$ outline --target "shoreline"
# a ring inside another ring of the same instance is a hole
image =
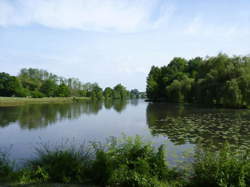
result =
[[[33,98],[15,97],[0,97],[0,107],[4,107],[17,106],[28,104],[41,104],[66,103],[70,103],[82,101],[89,100],[91,99],[88,97],[51,97],[37,98]]]

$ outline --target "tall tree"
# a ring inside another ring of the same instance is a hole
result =
[[[19,96],[21,91],[21,85],[17,78],[14,76],[10,76],[9,74],[5,73],[0,73],[0,96]]]

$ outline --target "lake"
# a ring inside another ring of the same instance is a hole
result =
[[[168,160],[173,163],[175,159],[181,159],[181,152],[192,152],[196,145],[211,146],[218,149],[223,143],[227,142],[238,147],[246,147],[250,145],[250,110],[213,109],[197,107],[190,105],[181,105],[162,103],[149,103],[142,100],[130,100],[124,101],[116,100],[101,102],[87,101],[82,103],[64,104],[50,104],[28,105],[13,107],[0,107],[0,148],[9,153],[11,159],[21,162],[28,158],[32,158],[35,154],[35,148],[41,144],[59,145],[66,141],[76,144],[82,142],[98,141],[103,142],[110,136],[120,137],[123,133],[129,136],[140,135],[146,140],[152,141],[155,145],[166,144],[169,155]]]

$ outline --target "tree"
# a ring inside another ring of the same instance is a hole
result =
[[[147,78],[147,97],[152,100],[159,100],[163,99],[172,102],[189,102],[205,104],[212,104],[229,107],[243,107],[250,106],[250,58],[237,56],[230,57],[225,54],[219,54],[214,57],[206,57],[205,59],[197,57],[188,61],[182,58],[174,58],[167,66],[159,67],[152,67]]]
[[[103,94],[106,100],[108,98],[112,98],[113,91],[112,88],[108,87],[106,87],[103,93]]]
[[[119,84],[117,85],[113,88],[113,98],[116,99],[124,99],[128,98],[129,94],[129,93],[123,85]]]
[[[130,98],[139,98],[140,96],[140,92],[136,89],[132,89],[130,92]]]
[[[44,81],[40,89],[40,90],[44,95],[48,97],[52,97],[55,96],[55,93],[57,89],[57,87],[56,83],[52,80],[51,80],[47,79],[49,80]]]
[[[99,87],[97,83],[95,86],[94,84],[94,88],[93,86],[91,93],[91,98],[95,100],[95,99],[99,100],[103,99],[103,95],[102,88]]]
[[[20,96],[21,88],[22,90],[21,85],[18,79],[17,78],[6,73],[0,73],[0,95],[3,96]]]
[[[161,69],[157,67],[153,66],[152,66],[148,76],[147,79],[147,87],[146,89],[147,97],[151,99],[156,99],[160,97],[162,97],[160,83],[161,85],[161,81],[162,82],[160,78],[161,76]]]
[[[65,84],[64,83],[60,84],[56,89],[55,92],[55,96],[62,97],[69,97],[70,95],[70,91],[69,87]]]

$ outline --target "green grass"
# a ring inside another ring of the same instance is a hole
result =
[[[242,151],[237,151],[232,149],[227,145],[221,150],[213,151],[202,148],[197,148],[187,168],[176,167],[176,168],[169,167],[166,161],[166,154],[164,146],[159,146],[158,148],[154,148],[151,143],[145,142],[138,136],[133,138],[124,136],[122,139],[110,138],[106,144],[92,143],[87,146],[79,146],[78,148],[67,146],[57,146],[53,147],[45,146],[38,147],[36,150],[37,156],[32,160],[28,160],[22,169],[14,170],[10,161],[4,156],[0,156],[0,182],[8,182],[16,185],[21,184],[50,184],[54,183],[67,184],[83,184],[99,186],[108,186],[161,187],[244,187],[250,186],[250,154],[248,150]]]
[[[13,97],[0,97],[0,107],[5,106],[15,106],[27,104],[40,104],[57,103],[68,103],[77,102],[85,100],[89,100],[91,98],[85,97],[55,97],[37,98],[31,98]]]

